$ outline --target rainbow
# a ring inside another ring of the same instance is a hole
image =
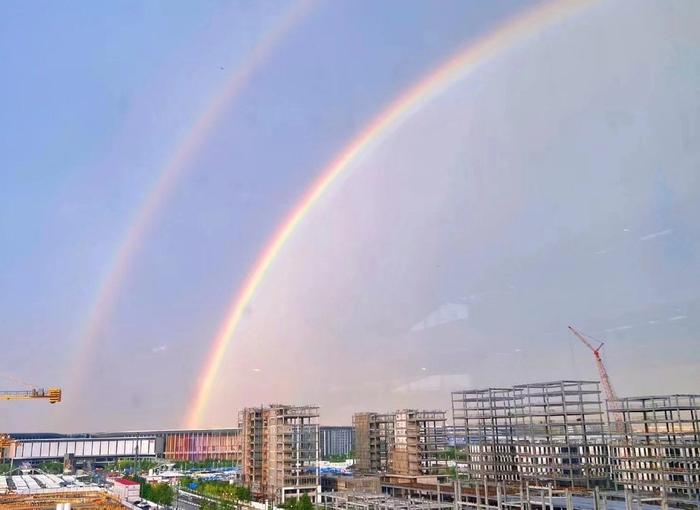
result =
[[[278,228],[256,261],[238,293],[234,296],[224,320],[218,331],[198,381],[195,394],[190,404],[186,422],[186,427],[197,427],[211,394],[213,385],[221,366],[227,348],[242,319],[244,312],[273,262],[297,227],[319,199],[348,168],[362,155],[384,139],[397,127],[419,109],[485,62],[556,22],[561,22],[597,0],[569,0],[542,4],[521,14],[480,39],[468,45],[403,93],[362,130],[322,172],[319,177],[305,193],[288,216]]]
[[[144,243],[163,206],[185,174],[192,159],[231,104],[246,86],[255,72],[262,66],[279,43],[310,11],[314,0],[299,0],[291,6],[262,38],[242,64],[233,71],[221,92],[214,99],[178,145],[177,149],[162,170],[156,183],[139,208],[120,246],[98,291],[97,296],[80,335],[80,342],[75,359],[74,381],[68,387],[77,388],[82,378],[81,370],[92,356],[92,349],[112,313],[123,283],[127,278],[139,249]]]

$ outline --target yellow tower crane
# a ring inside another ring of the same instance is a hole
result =
[[[51,387],[46,389],[42,388],[33,388],[28,390],[14,391],[4,391],[0,390],[0,400],[22,400],[43,399],[47,399],[51,405],[53,404],[61,402],[62,396],[62,389],[55,387]]]
[[[0,390],[0,400],[29,400],[40,399],[47,400],[51,404],[59,403],[62,399],[62,390],[57,387],[50,387],[48,388],[33,388],[28,390],[12,391],[6,391]],[[9,436],[0,434],[0,458],[2,454],[1,450],[10,446],[12,442]]]

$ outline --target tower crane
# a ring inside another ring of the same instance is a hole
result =
[[[614,418],[617,431],[622,432],[624,428],[622,415],[619,411],[619,401],[613,387],[601,355],[600,351],[604,344],[602,341],[596,348],[586,337],[586,335],[576,329],[572,326],[568,326],[569,330],[589,349],[592,351],[599,374],[602,387],[608,404],[608,408],[612,413]]]
[[[43,399],[47,399],[51,405],[62,401],[62,390],[57,387],[50,387],[48,388],[33,388],[28,390],[14,391],[4,391],[0,390],[0,400],[22,400]]]
[[[0,400],[29,400],[40,399],[47,400],[51,404],[59,403],[62,399],[62,392],[61,388],[55,387],[51,387],[47,388],[33,388],[28,390],[14,391],[6,391],[0,390]],[[8,435],[0,434],[0,450],[10,446],[12,442]]]

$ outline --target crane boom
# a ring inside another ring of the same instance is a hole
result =
[[[49,388],[34,388],[29,390],[17,391],[0,391],[0,400],[23,400],[44,399],[48,400],[50,404],[60,403],[62,399],[62,389],[55,387],[51,387]]]
[[[617,430],[621,431],[623,427],[623,418],[619,411],[618,399],[611,382],[606,368],[600,353],[600,351],[604,344],[602,341],[597,348],[587,339],[585,335],[577,330],[572,326],[568,326],[569,330],[587,347],[591,350],[594,356],[596,364],[599,374],[601,383],[608,405],[608,409],[613,412]]]

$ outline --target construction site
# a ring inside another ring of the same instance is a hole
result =
[[[131,480],[98,483],[71,475],[79,456],[89,467],[129,458],[166,462],[167,458],[186,460],[212,459],[240,464],[240,479],[250,490],[255,500],[276,506],[306,495],[315,505],[334,510],[513,510],[668,510],[700,510],[700,395],[617,397],[601,355],[602,342],[596,347],[593,339],[572,328],[569,329],[593,355],[601,380],[559,380],[451,392],[452,425],[448,426],[445,410],[403,409],[387,413],[366,412],[354,413],[352,435],[343,427],[328,427],[328,435],[337,430],[353,439],[354,465],[339,476],[321,476],[319,406],[275,404],[244,408],[238,415],[238,428],[84,434],[18,434],[0,436],[0,456],[19,464],[0,478],[0,507],[15,510],[53,508],[60,510],[134,507],[128,502],[138,497],[139,485]],[[0,400],[31,400],[60,403],[63,395],[59,388],[0,392]],[[37,463],[64,458],[64,475],[50,475],[36,468]],[[129,497],[119,492],[129,483]]]
[[[25,494],[6,494],[0,500],[0,508],[10,510],[72,510],[76,509],[93,510],[115,510],[124,509],[124,505],[117,499],[105,491],[93,491],[57,492],[53,491],[43,494],[39,493]]]

